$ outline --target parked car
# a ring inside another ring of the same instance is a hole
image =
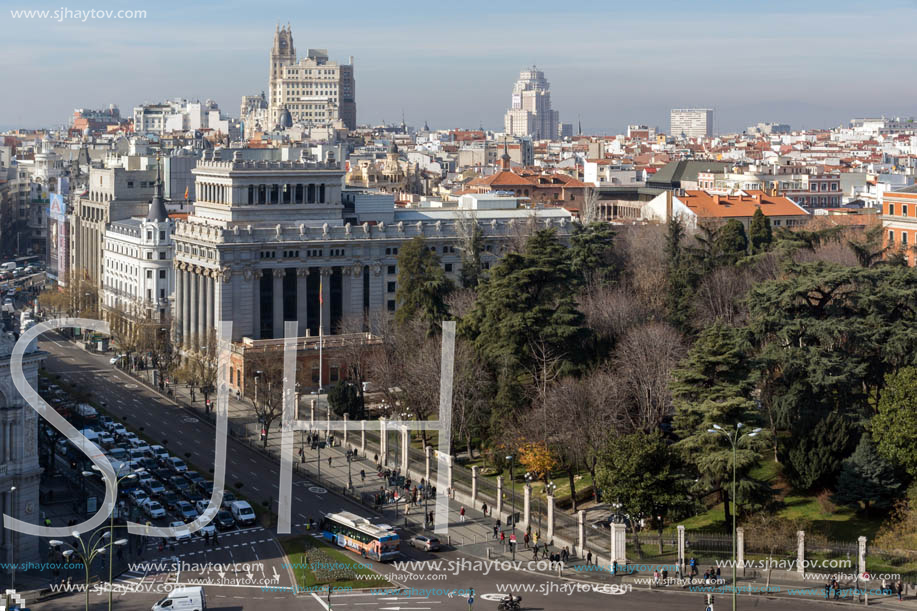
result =
[[[208,536],[212,537],[216,535],[216,529],[213,523],[208,523],[200,528],[197,532],[198,535],[202,537]]]
[[[139,487],[131,490],[128,495],[129,500],[135,504],[135,505],[142,506],[149,498],[145,490]]]
[[[155,458],[162,462],[168,460],[169,454],[162,445],[153,445],[149,447]]]
[[[203,515],[207,508],[209,504],[209,500],[202,499],[195,502],[194,503],[195,510],[197,511],[198,515]]]
[[[225,510],[220,510],[215,517],[213,521],[219,530],[227,530],[233,528],[235,524],[231,513]]]
[[[191,541],[192,536],[185,523],[180,521],[172,521],[169,526],[174,529],[176,529],[176,534],[172,539],[177,542],[186,541]]]
[[[168,490],[160,495],[160,499],[163,505],[170,511],[174,509],[177,505],[180,500],[179,496],[175,493]]]
[[[126,354],[119,354],[109,359],[110,366],[111,365],[115,365],[121,360],[126,358]]]
[[[180,458],[174,457],[170,457],[167,462],[168,466],[177,473],[182,473],[187,471],[187,467],[185,463]]]
[[[434,537],[430,537],[423,535],[416,535],[409,540],[409,545],[413,548],[431,552],[440,550],[440,542],[438,538]]]
[[[231,507],[232,503],[236,501],[235,496],[230,492],[224,490],[222,497],[222,508],[229,510]]]
[[[236,522],[241,525],[253,525],[256,519],[256,515],[250,504],[245,501],[233,501],[230,507],[231,514]]]
[[[180,517],[187,522],[195,520],[198,516],[198,515],[191,503],[182,500],[177,502],[176,511]]]
[[[183,478],[177,475],[175,475],[169,478],[168,483],[174,490],[180,494],[184,494],[188,490],[190,489],[190,484]]]
[[[151,496],[160,496],[166,492],[166,488],[161,482],[154,478],[151,477],[145,480],[142,480],[141,484],[145,486],[144,487]]]
[[[166,512],[162,505],[157,501],[149,498],[143,506],[143,510],[148,517],[152,519],[157,519],[166,517]]]
[[[193,504],[199,501],[204,500],[204,496],[198,491],[194,488],[190,488],[183,492],[184,496],[187,500]]]
[[[205,480],[197,483],[197,488],[204,496],[208,498],[212,496],[213,490],[213,482]]]

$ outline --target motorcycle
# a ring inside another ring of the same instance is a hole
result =
[[[517,596],[509,596],[500,601],[498,607],[498,611],[521,611],[521,602],[522,598]]]

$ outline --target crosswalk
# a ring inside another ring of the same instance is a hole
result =
[[[142,568],[129,570],[114,580],[114,588],[123,592],[131,592],[150,588],[154,584],[178,583],[180,576],[180,562],[178,557],[173,556],[169,562],[153,562],[143,563]]]

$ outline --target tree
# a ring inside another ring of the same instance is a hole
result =
[[[283,360],[276,352],[268,350],[250,350],[245,356],[246,360],[245,371],[245,387],[246,394],[252,402],[253,407],[263,431],[262,440],[263,446],[267,447],[272,423],[282,416],[283,408],[283,387],[284,377]]]
[[[755,212],[750,223],[749,232],[748,236],[750,241],[752,254],[757,254],[765,252],[770,249],[773,241],[773,235],[770,220],[765,216],[760,208],[756,208]]]
[[[466,340],[456,338],[455,367],[453,375],[453,407],[452,411],[454,439],[464,440],[468,458],[473,460],[473,438],[484,435],[490,403],[494,390],[494,380],[490,372],[475,354],[473,346]]]
[[[596,484],[601,491],[602,501],[608,504],[620,504],[619,512],[630,515],[631,519],[652,518],[659,516],[680,516],[690,503],[686,476],[678,453],[669,446],[659,431],[649,432],[639,431],[610,439],[600,456],[596,476]]]
[[[467,214],[462,213],[459,217],[456,228],[461,239],[459,247],[461,256],[460,282],[463,288],[472,289],[477,286],[483,275],[484,269],[481,255],[484,248],[483,241],[483,233],[473,213]]]
[[[877,412],[869,424],[869,430],[879,455],[892,463],[900,466],[913,478],[917,479],[917,409],[914,402],[917,397],[917,368],[906,367],[887,375],[885,389],[878,402]]]
[[[342,418],[345,414],[351,419],[362,419],[363,408],[361,398],[354,384],[346,381],[339,381],[332,385],[328,390],[327,398],[329,405],[334,413]]]
[[[683,243],[685,236],[685,227],[681,216],[673,215],[668,224],[665,246],[666,264],[666,297],[665,302],[667,313],[667,320],[676,328],[684,332],[690,329],[690,321],[692,317],[692,305],[694,289],[697,283],[697,271],[692,263],[687,260],[686,253]]]
[[[528,442],[518,448],[518,457],[519,463],[527,470],[525,471],[547,484],[551,473],[557,466],[558,462],[557,458],[549,446],[542,442]]]
[[[735,219],[729,219],[719,230],[716,236],[715,243],[718,261],[717,265],[733,265],[739,260],[747,255],[748,247],[748,241],[743,224],[739,221]]]
[[[570,239],[570,250],[569,254],[571,270],[579,284],[583,285],[595,283],[600,284],[614,282],[619,277],[619,268],[614,251],[614,231],[609,223],[599,222],[593,222],[585,225],[576,224]]]
[[[745,332],[717,323],[701,332],[686,358],[675,372],[672,388],[675,411],[673,427],[680,439],[675,445],[687,463],[694,468],[698,476],[698,493],[703,494],[719,491],[724,504],[724,516],[727,524],[731,517],[727,482],[731,482],[733,471],[733,448],[722,435],[708,433],[714,424],[726,427],[733,427],[740,422],[747,426],[756,424],[758,417],[755,404],[751,397],[755,385],[751,349]],[[746,438],[737,450],[735,467],[738,475],[736,507],[741,502],[748,504],[764,497],[768,489],[761,483],[751,478],[747,472],[758,462],[758,438]]]
[[[854,253],[860,266],[868,268],[880,263],[892,247],[890,246],[883,246],[884,227],[880,222],[864,231],[862,237],[858,239],[848,239],[847,244]]]
[[[783,451],[784,475],[796,489],[809,490],[821,485],[827,485],[836,476],[841,465],[842,457],[850,452],[851,440],[855,440],[856,428],[850,421],[834,411],[823,417],[811,417],[800,419],[792,429]]]
[[[445,302],[445,298],[451,288],[451,283],[445,275],[439,259],[427,246],[423,236],[416,236],[401,248],[398,257],[398,275],[396,297],[399,306],[395,315],[396,321],[401,325],[416,318],[426,322],[428,330],[431,335],[448,315]]]
[[[188,358],[187,365],[191,378],[200,389],[204,397],[205,405],[209,407],[209,396],[215,392],[215,387],[218,370],[218,361],[216,331],[210,328],[206,333],[199,351],[194,353]]]
[[[869,434],[864,432],[854,453],[844,461],[838,480],[834,501],[842,505],[857,507],[862,503],[863,512],[868,515],[872,507],[882,509],[890,507],[901,492],[901,483],[890,464],[878,454]]]

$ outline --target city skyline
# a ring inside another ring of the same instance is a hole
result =
[[[306,12],[292,4],[276,3],[269,14],[252,15],[243,3],[182,5],[167,1],[147,9],[147,19],[58,22],[46,19],[13,19],[8,10],[1,16],[10,27],[8,51],[0,65],[11,81],[39,83],[42,94],[4,101],[0,118],[3,127],[45,127],[65,124],[75,107],[98,108],[116,102],[124,112],[138,104],[176,97],[212,99],[235,117],[240,96],[267,88],[268,51],[276,24],[289,22],[297,33],[298,54],[303,57],[307,48],[326,48],[337,62],[355,56],[358,124],[399,123],[403,112],[410,125],[430,124],[433,128],[478,127],[501,130],[507,89],[525,67],[536,64],[551,82],[555,107],[564,109],[563,119],[593,134],[621,134],[629,123],[643,123],[666,130],[671,107],[714,107],[717,133],[737,132],[759,121],[787,122],[794,128],[827,128],[859,115],[914,115],[914,105],[907,103],[917,87],[905,80],[910,45],[905,26],[917,16],[913,2],[893,2],[863,17],[862,4],[814,2],[801,9],[783,1],[749,11],[714,2],[688,7],[666,2],[650,17],[629,6],[590,3],[572,11],[535,1],[526,14],[514,14],[509,30],[500,15],[512,9],[491,6],[482,20],[483,3],[472,3],[462,15],[447,14],[441,9],[421,12],[419,3],[409,3],[395,16],[367,3],[357,5],[361,19],[342,20],[336,7],[310,6]],[[880,100],[865,82],[896,87],[895,101]],[[749,38],[735,24],[745,19],[758,35]],[[23,8],[56,10],[62,7],[40,2]],[[475,104],[469,105],[463,92],[473,88]],[[124,8],[104,1],[97,9]],[[858,44],[838,45],[838,40],[855,40]]]

